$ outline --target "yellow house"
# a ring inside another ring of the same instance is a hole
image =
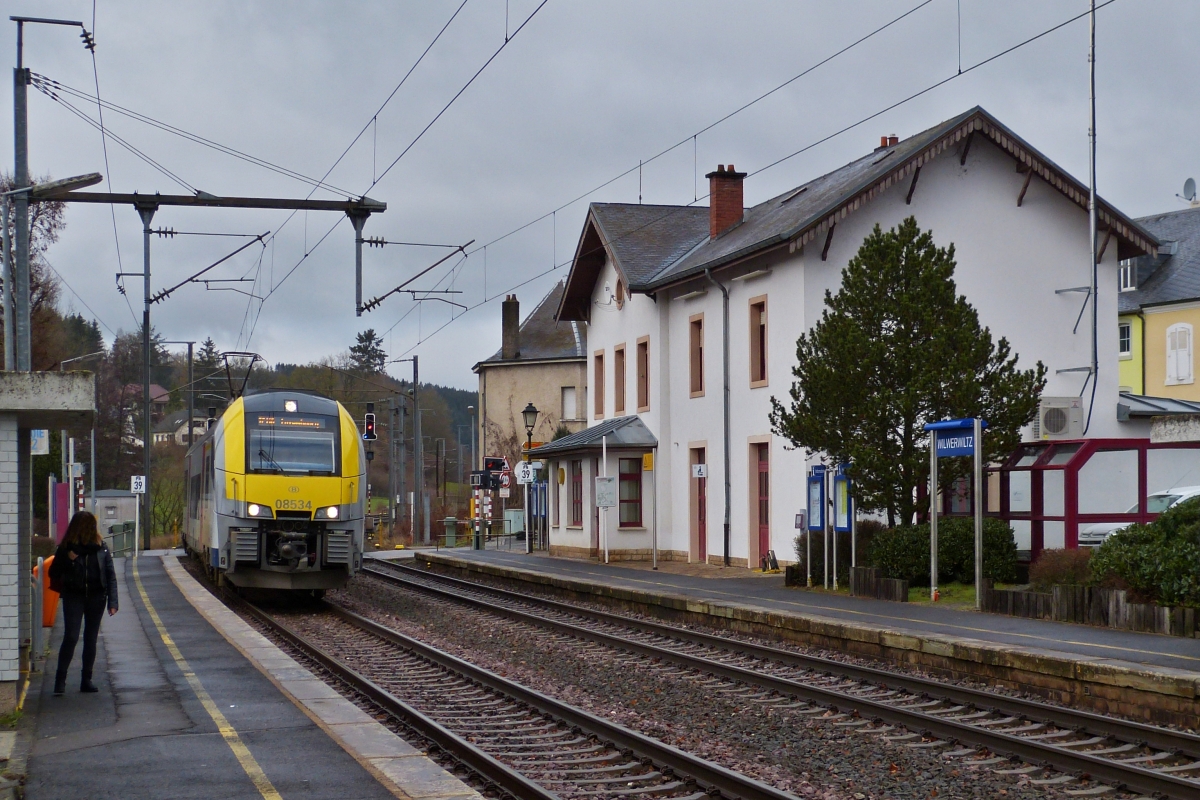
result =
[[[1200,383],[1196,382],[1195,335],[1200,329],[1200,205],[1136,220],[1162,243],[1157,256],[1122,261],[1119,274],[1118,325],[1118,366],[1121,391],[1132,394],[1200,402]]]
[[[1140,395],[1144,394],[1143,319],[1140,313],[1122,313],[1118,319],[1118,367],[1120,392]]]

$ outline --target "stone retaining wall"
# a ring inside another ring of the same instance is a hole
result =
[[[1200,715],[1200,673],[1163,667],[1150,667],[1106,658],[1079,656],[941,634],[919,633],[737,603],[718,603],[678,595],[628,589],[435,554],[419,553],[416,564],[441,573],[470,579],[486,576],[521,591],[534,587],[564,599],[594,602],[679,623],[696,624],[837,651],[920,668],[942,676],[964,678],[1026,691],[1059,703],[1103,713],[1112,713],[1156,723],[1193,726]]]

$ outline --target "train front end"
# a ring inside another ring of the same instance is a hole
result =
[[[315,591],[341,587],[361,568],[366,490],[366,458],[357,426],[343,406],[332,399],[305,393],[273,390],[243,397],[231,404],[200,448],[211,491],[201,493],[213,502],[205,542],[189,542],[198,552],[201,546],[210,568],[236,587]]]

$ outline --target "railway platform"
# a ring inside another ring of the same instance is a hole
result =
[[[55,661],[63,620],[59,613],[45,672],[31,681],[21,735],[27,738],[25,755],[26,797],[32,800],[68,797],[111,798],[245,798],[251,800],[286,798],[411,798],[415,800],[477,800],[481,796],[341,696],[233,614],[182,568],[173,552],[116,560],[121,611],[103,622],[94,678],[99,693],[80,694],[80,643],[63,697],[52,697]]]
[[[933,672],[1011,686],[1083,707],[1158,721],[1195,719],[1200,710],[1200,640],[1006,616],[954,608],[909,604],[807,591],[784,586],[782,575],[764,575],[741,570],[664,563],[658,572],[646,565],[609,564],[506,551],[417,551],[417,562],[443,572],[469,576],[484,574],[514,584],[536,585],[564,596],[591,599],[679,621],[706,622],[744,632],[784,638],[806,644],[928,669]]]

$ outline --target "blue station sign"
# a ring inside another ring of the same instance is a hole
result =
[[[974,419],[970,418],[947,420],[926,424],[923,429],[933,432],[936,444],[936,453],[938,458],[948,457],[971,456],[975,453]],[[988,423],[984,420],[980,420],[981,429],[986,428]]]

